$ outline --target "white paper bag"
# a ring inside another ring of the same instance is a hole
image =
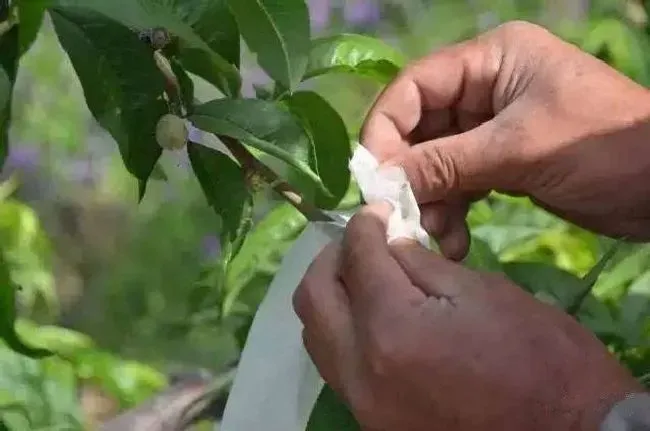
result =
[[[341,236],[349,217],[341,214],[333,214],[334,221],[330,223],[310,223],[283,259],[281,267],[273,280],[252,324],[225,410],[219,431],[305,431],[311,413],[324,383],[302,344],[302,325],[291,306],[293,293],[313,260],[328,243]],[[363,147],[358,146],[350,163],[350,168],[367,203],[371,203],[385,200],[391,203],[395,209],[388,222],[387,241],[402,237],[415,239],[428,248],[430,239],[420,224],[420,212],[404,171],[397,167],[379,172],[377,160]]]

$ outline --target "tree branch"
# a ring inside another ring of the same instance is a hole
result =
[[[305,216],[309,221],[332,221],[332,218],[318,208],[305,201],[300,194],[296,191],[285,181],[279,178],[279,176],[268,167],[255,158],[240,142],[232,138],[225,136],[218,136],[249,176],[257,174],[279,194]]]

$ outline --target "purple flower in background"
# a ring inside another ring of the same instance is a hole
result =
[[[309,0],[308,3],[310,19],[311,25],[313,30],[317,32],[323,30],[328,24],[330,19],[331,7],[331,0]]]
[[[351,24],[356,25],[372,24],[380,20],[381,16],[380,8],[376,0],[349,0],[345,1],[343,13],[345,21]]]
[[[9,171],[12,171],[17,169],[22,170],[32,170],[40,166],[41,158],[37,148],[18,144],[10,147],[9,153],[6,160],[4,168]]]
[[[202,245],[202,251],[204,255],[208,260],[215,258],[219,255],[220,251],[220,242],[217,236],[213,235],[208,235],[203,238]]]

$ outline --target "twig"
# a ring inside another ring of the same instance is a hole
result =
[[[1,38],[13,28],[16,23],[17,20],[10,18],[6,20],[1,22],[0,23],[0,38]]]
[[[277,174],[257,159],[238,141],[232,138],[225,136],[218,136],[242,167],[248,174],[258,175],[279,194],[305,216],[309,221],[332,221],[332,218],[322,211],[304,200],[301,195],[292,188],[287,182],[280,179]]]
[[[222,416],[229,389],[235,374],[235,369],[233,368],[214,379],[209,379],[205,377],[193,377],[173,384],[163,391],[137,406],[124,412],[102,424],[100,431],[140,430],[145,431],[178,431],[187,429],[192,424],[202,420],[214,420]]]

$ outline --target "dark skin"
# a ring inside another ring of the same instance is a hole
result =
[[[388,204],[367,205],[349,222],[343,242],[330,244],[312,263],[294,297],[294,308],[304,324],[304,345],[325,380],[342,396],[366,431],[388,431],[597,430],[608,410],[627,394],[644,390],[589,331],[558,309],[538,301],[502,276],[469,270],[455,261],[465,256],[469,242],[465,218],[469,203],[492,190],[527,196],[558,215],[600,233],[646,241],[650,236],[650,143],[650,97],[647,91],[601,62],[534,25],[520,22],[506,24],[476,39],[446,48],[412,64],[382,93],[368,115],[361,142],[385,165],[398,164],[405,168],[423,212],[423,224],[440,243],[443,255],[436,255],[410,240],[386,241],[386,221],[391,209]]]

